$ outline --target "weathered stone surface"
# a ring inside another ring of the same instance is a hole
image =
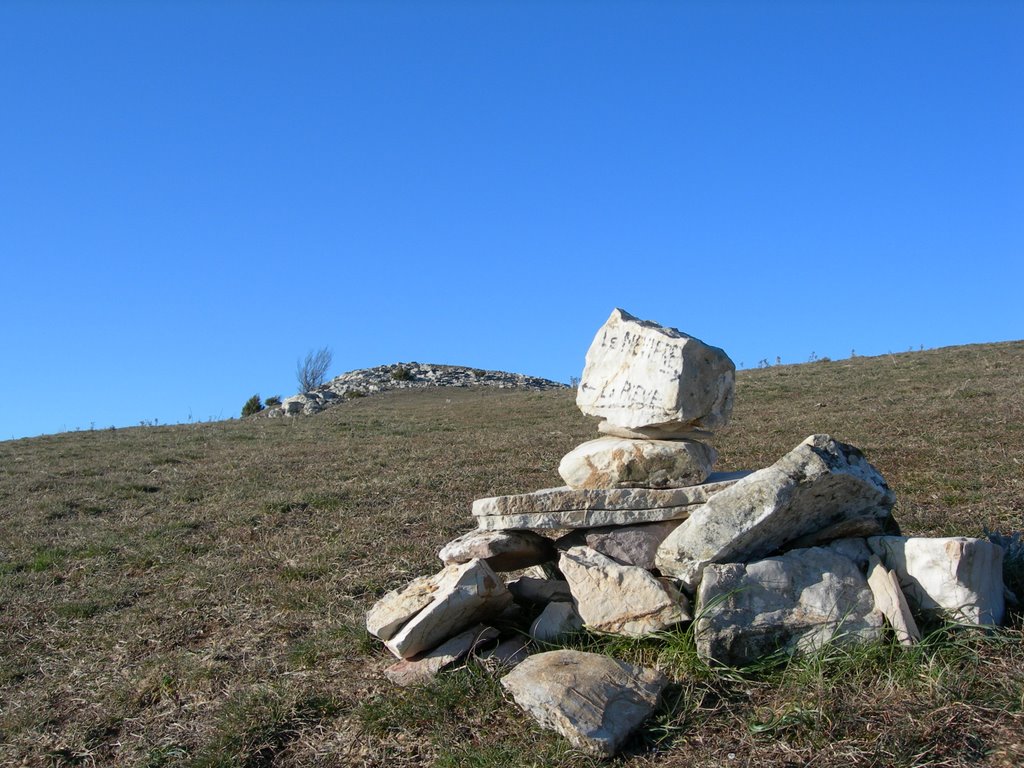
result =
[[[684,507],[702,503],[712,496],[752,473],[748,471],[712,473],[704,483],[687,487],[668,489],[573,489],[566,487],[543,489],[530,493],[482,498],[473,502],[472,513],[475,517],[488,516],[513,516],[564,511],[607,510],[645,510],[672,507]]]
[[[587,627],[595,630],[637,637],[659,631],[691,618],[687,600],[670,584],[657,579],[644,569],[634,566],[621,565],[610,558],[583,546],[576,546],[561,553],[559,567],[569,584],[577,610]]]
[[[585,546],[609,557],[621,564],[632,565],[650,570],[655,568],[655,558],[657,550],[662,542],[682,521],[666,521],[664,522],[627,526],[612,526],[588,529],[578,529],[562,537],[555,542],[558,549],[567,549],[574,546]]]
[[[707,661],[733,666],[744,666],[778,650],[792,652],[816,649],[829,642],[851,643],[873,640],[880,636],[883,623],[882,613],[874,608],[874,599],[864,576],[852,561],[824,548],[800,549],[747,564],[712,564],[705,569],[698,593],[695,632],[698,654]]]
[[[607,421],[599,421],[598,426],[598,432],[604,435],[632,439],[663,440],[684,440],[706,441],[713,437],[714,433],[707,430],[698,429],[686,430],[676,425],[671,424],[664,427],[657,426],[628,428],[612,424]]]
[[[887,568],[894,571],[912,609],[922,614],[942,613],[957,621],[970,624],[989,625],[1002,623],[1005,609],[1002,569],[1004,549],[987,540],[963,537],[941,538],[911,538],[886,536],[867,539],[872,551],[879,556]]]
[[[552,530],[597,527],[615,525],[630,525],[643,523],[685,519],[691,511],[698,509],[699,505],[667,507],[653,509],[609,510],[598,509],[584,510],[570,510],[531,514],[481,516],[476,518],[478,527],[483,530]]]
[[[620,309],[615,309],[595,337],[586,355],[586,362],[577,394],[577,404],[584,414],[600,417],[611,424],[629,429],[654,429],[666,435],[691,433],[695,429],[715,430],[727,424],[733,404],[735,366],[724,351],[674,329],[638,319]]]
[[[663,674],[655,670],[639,667],[601,655],[569,650],[560,650],[531,656],[500,681],[520,707],[536,719],[542,727],[553,729],[569,740],[574,746],[591,754],[606,757],[614,755],[629,735],[653,712],[668,681]]]
[[[670,488],[691,486],[703,483],[710,473],[717,458],[717,453],[711,445],[691,440],[641,440],[611,437],[603,437],[583,443],[564,456],[558,469],[560,475],[571,489],[601,489],[634,487],[655,488]]]
[[[523,637],[515,637],[500,642],[495,648],[482,651],[478,657],[491,668],[501,667],[506,668],[512,668],[526,659],[530,655],[529,640]]]
[[[828,435],[812,435],[770,467],[757,471],[715,495],[688,517],[658,548],[657,564],[662,573],[676,577],[689,590],[695,589],[704,568],[710,563],[743,561],[764,556],[803,536],[850,519],[872,516],[882,519],[889,519],[895,498],[882,476],[855,447],[836,441]]]
[[[439,558],[447,564],[468,562],[473,559],[484,559],[493,570],[502,572],[522,569],[554,559],[556,555],[552,540],[528,531],[508,531],[502,530],[488,531],[474,530],[456,539],[444,546],[439,553]]]
[[[501,613],[513,599],[500,578],[483,560],[474,560],[465,564],[449,566],[435,576],[429,602],[384,641],[387,648],[399,658],[407,659],[434,647],[447,638],[471,625]],[[416,585],[417,600],[410,600],[408,604],[413,605],[422,599],[419,595],[428,591],[423,585]]]
[[[911,645],[921,640],[920,633],[895,574],[885,568],[878,556],[872,554],[869,565],[867,581],[874,597],[876,607],[881,611],[893,629],[899,642],[904,645]]]
[[[883,526],[886,521],[877,517],[873,513],[865,516],[842,520],[832,525],[800,537],[785,544],[790,549],[807,548],[826,545],[835,540],[854,539],[880,535],[884,533]]]
[[[583,628],[583,621],[571,602],[552,602],[547,605],[531,626],[529,633],[535,640],[547,643],[554,643],[568,635],[578,631]]]
[[[516,600],[537,604],[544,604],[552,602],[572,602],[572,596],[567,582],[559,579],[541,578],[529,576],[523,576],[507,583],[507,587]]]
[[[384,676],[396,684],[405,687],[429,682],[444,668],[466,655],[472,653],[475,648],[481,645],[498,639],[499,633],[496,629],[482,625],[477,625],[446,641],[433,650],[409,660],[401,660],[384,670]]]
[[[404,587],[392,591],[384,595],[367,613],[366,626],[370,633],[382,640],[387,641],[409,620],[432,602],[437,594],[449,592],[461,576],[459,569],[454,567],[448,567],[436,574],[415,578]]]

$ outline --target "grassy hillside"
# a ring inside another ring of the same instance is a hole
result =
[[[597,433],[566,392],[439,390],[360,398],[309,419],[270,419],[84,432],[0,443],[0,765],[248,766],[591,765],[556,737],[533,727],[478,666],[446,674],[428,689],[396,690],[380,673],[393,660],[362,628],[364,612],[382,593],[439,568],[438,547],[473,526],[468,512],[473,498],[560,485],[556,468],[561,455]],[[640,642],[580,641],[667,670],[678,680],[658,717],[634,742],[620,764],[631,766],[752,765],[1018,765],[1024,762],[1024,637],[1017,617],[1009,629],[983,636],[941,632],[914,652],[883,645],[745,673],[712,673],[695,662],[686,633]],[[861,447],[898,493],[897,518],[907,534],[980,535],[984,527],[1019,531],[1024,525],[1024,341],[746,371],[739,374],[733,423],[716,438],[722,470],[768,465],[813,432],[826,432]]]

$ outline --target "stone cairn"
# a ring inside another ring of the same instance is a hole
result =
[[[705,441],[728,422],[733,402],[735,366],[725,353],[679,331],[642,321],[617,308],[591,343],[576,399],[583,413],[600,417],[600,437],[579,446],[563,458],[558,469],[567,486],[474,501],[472,512],[478,528],[441,548],[442,570],[386,595],[367,613],[367,628],[400,660],[384,673],[399,686],[426,682],[446,666],[471,653],[511,670],[501,682],[524,710],[586,752],[609,757],[652,712],[668,679],[662,673],[592,653],[546,649],[580,630],[640,637],[693,622],[698,655],[711,665],[743,666],[774,652],[808,652],[830,643],[869,642],[889,629],[902,644],[920,640],[916,619],[936,616],[971,625],[992,625],[1004,619],[1003,548],[986,540],[962,537],[935,539],[900,537],[891,513],[896,498],[881,475],[856,448],[823,434],[812,435],[769,467],[754,472],[712,473],[717,453]],[[526,607],[537,616],[528,629],[504,638],[496,627],[512,625]],[[498,572],[524,573],[506,583]]]

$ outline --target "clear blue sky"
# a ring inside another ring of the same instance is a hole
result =
[[[3,271],[0,439],[82,428],[235,417],[249,395],[294,394],[296,358],[324,344],[335,352],[332,373],[410,360],[509,370],[563,380],[579,374],[590,338],[616,305],[721,346],[745,368],[764,358],[803,363],[812,354],[835,357],[1024,338],[1024,2],[905,3],[431,2],[61,2],[6,0],[0,4],[0,249]]]

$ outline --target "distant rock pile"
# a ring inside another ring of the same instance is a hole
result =
[[[278,406],[267,408],[262,414],[267,417],[311,415],[349,399],[395,390],[440,387],[487,387],[536,391],[569,388],[565,384],[546,379],[501,371],[490,371],[468,367],[411,362],[387,365],[351,371],[335,378],[318,389],[288,397]]]
[[[705,441],[728,422],[733,402],[734,366],[723,351],[680,332],[635,318],[617,308],[597,334],[588,352],[576,402],[584,413],[599,416],[601,437],[577,447],[562,459],[559,471],[568,486],[475,501],[472,510],[478,528],[448,544],[439,552],[445,569],[386,595],[367,614],[367,628],[401,660],[384,673],[402,686],[426,680],[469,652],[516,668],[501,681],[522,708],[587,752],[609,756],[656,707],[666,680],[663,674],[602,656],[563,649],[529,654],[583,629],[639,637],[693,622],[698,654],[711,665],[743,666],[771,654],[812,651],[828,643],[855,643],[880,639],[887,625],[901,643],[919,640],[918,620],[936,616],[971,625],[997,624],[1003,620],[1002,548],[986,540],[967,538],[926,539],[900,537],[892,513],[895,494],[859,450],[824,434],[812,435],[772,465],[754,472],[712,473],[717,453]],[[496,626],[510,626],[525,611],[531,626],[503,639]],[[506,583],[497,573],[526,570]]]

